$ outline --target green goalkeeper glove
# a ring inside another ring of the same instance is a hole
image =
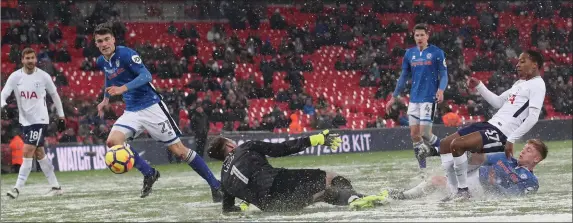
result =
[[[334,134],[329,133],[329,130],[324,130],[324,131],[318,134],[310,136],[310,141],[312,146],[323,145],[329,146],[332,150],[336,150],[340,145],[342,141],[339,135],[340,134]]]

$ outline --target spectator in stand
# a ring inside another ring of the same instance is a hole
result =
[[[333,117],[332,123],[334,127],[335,128],[339,128],[341,126],[345,126],[347,124],[347,120],[346,119],[342,113],[342,110],[339,108],[338,108],[336,113]]]
[[[191,116],[191,122],[190,126],[194,135],[197,145],[196,150],[197,154],[203,157],[204,153],[205,146],[207,141],[207,137],[210,127],[208,116],[205,112],[202,105],[198,105],[195,109],[190,112]]]
[[[315,115],[315,108],[312,102],[312,98],[307,98],[304,106],[303,109],[304,114],[311,115]]]

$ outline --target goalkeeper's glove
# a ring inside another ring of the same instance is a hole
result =
[[[320,133],[309,137],[312,146],[323,145],[329,146],[332,150],[336,150],[340,145],[342,141],[339,135],[340,134],[330,133],[329,134],[329,130],[325,130]]]

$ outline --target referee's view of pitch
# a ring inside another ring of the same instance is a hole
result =
[[[534,170],[540,181],[540,188],[537,194],[521,198],[503,198],[479,197],[471,202],[443,203],[439,201],[442,195],[438,193],[423,199],[408,201],[393,201],[389,205],[363,211],[351,211],[347,207],[333,206],[321,203],[309,207],[300,212],[280,213],[264,213],[252,206],[247,212],[239,214],[221,215],[221,203],[212,203],[210,190],[204,180],[185,164],[157,166],[162,176],[154,186],[154,191],[149,197],[142,199],[138,197],[143,178],[137,169],[123,175],[116,175],[107,170],[83,172],[64,172],[56,173],[65,194],[59,197],[41,197],[49,188],[46,180],[42,173],[32,173],[18,200],[9,200],[4,194],[15,184],[17,174],[4,174],[1,178],[1,221],[51,221],[113,221],[117,222],[166,221],[247,221],[381,221],[528,221],[572,221],[572,141],[546,142],[550,149],[548,158],[539,165]],[[412,179],[417,173],[418,166],[411,150],[400,151],[353,154],[342,154],[314,157],[291,157],[271,159],[271,163],[276,167],[299,168],[318,168],[339,173],[351,179],[358,192],[377,193],[384,188],[395,188],[408,187],[415,183]],[[428,165],[435,174],[443,175],[438,157],[429,158]],[[208,164],[218,178],[220,175],[220,162],[213,162]],[[519,153],[523,144],[517,144],[515,148],[515,154]]]

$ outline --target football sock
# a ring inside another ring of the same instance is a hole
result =
[[[54,167],[51,162],[46,155],[43,159],[39,160],[38,161],[39,164],[42,170],[50,185],[53,187],[59,188],[60,186],[55,174],[54,169]]]
[[[457,188],[458,181],[457,178],[456,173],[454,169],[454,166],[453,155],[450,153],[446,154],[441,154],[442,166],[446,174],[448,181],[449,186],[453,187],[454,189]]]
[[[403,192],[404,195],[406,199],[413,199],[421,197],[432,192],[435,188],[435,187],[426,181],[423,181],[415,187],[406,191]]]
[[[466,180],[467,178],[467,170],[468,166],[467,157],[464,153],[462,156],[458,157],[454,157],[454,170],[458,181],[457,186],[459,188],[467,188]]]
[[[414,151],[416,156],[416,158],[419,151],[419,147],[423,145],[423,139],[422,141],[416,142],[413,143]],[[426,168],[426,159],[424,158],[422,159],[418,159],[419,167],[423,169],[424,168]]]
[[[145,160],[141,158],[136,150],[131,146],[130,146],[132,153],[133,151],[134,157],[134,161],[135,159],[134,165],[143,175],[147,177],[152,176],[155,172],[155,171]]]
[[[33,158],[23,158],[23,162],[19,170],[18,178],[14,187],[15,188],[19,190],[24,186],[31,171],[32,167]]]
[[[184,160],[185,160],[191,168],[197,172],[201,177],[207,181],[211,188],[218,189],[220,188],[220,183],[215,177],[202,158],[194,151],[190,149],[188,151],[187,157],[186,155]]]

